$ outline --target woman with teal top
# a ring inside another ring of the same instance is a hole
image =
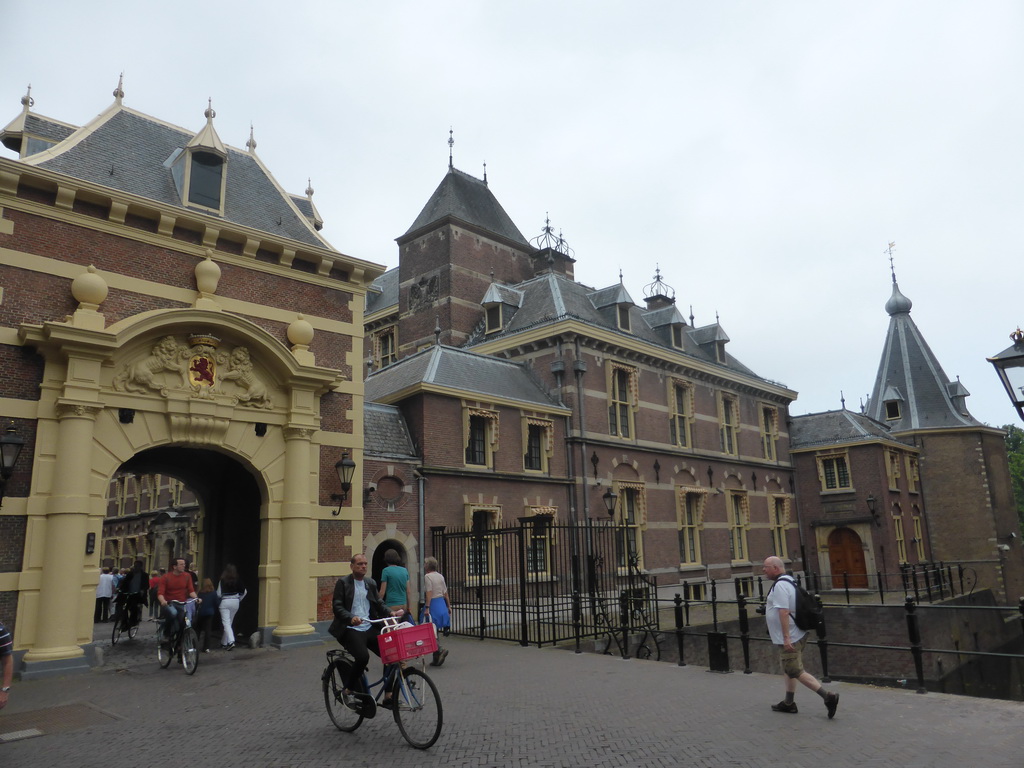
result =
[[[409,573],[407,569],[401,565],[401,559],[399,553],[394,549],[388,549],[385,554],[384,559],[387,564],[381,575],[380,598],[388,608],[393,610],[399,608],[404,611],[403,618],[410,620],[408,605],[408,595]]]

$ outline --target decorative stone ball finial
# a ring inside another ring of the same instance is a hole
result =
[[[81,308],[95,310],[106,299],[108,292],[108,286],[106,282],[98,273],[94,265],[90,265],[86,272],[81,273],[72,281],[71,290],[73,296],[79,303]]]
[[[300,313],[294,321],[288,326],[287,333],[288,340],[294,345],[301,349],[307,349],[311,343],[315,332],[313,326],[305,319],[304,315]]]

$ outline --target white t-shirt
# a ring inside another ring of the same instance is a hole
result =
[[[796,599],[796,592],[794,584],[788,577],[780,576],[775,582],[766,599],[766,619],[772,642],[776,645],[784,645],[779,608],[786,609],[789,613],[789,633],[791,643],[796,643],[806,634],[806,630],[800,629],[795,623]]]
[[[443,575],[435,571],[431,571],[424,575],[424,585],[425,591],[431,595],[431,599],[440,597],[447,593],[446,583]]]

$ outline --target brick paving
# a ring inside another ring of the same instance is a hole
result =
[[[428,668],[443,697],[445,725],[437,745],[424,752],[408,747],[387,711],[351,734],[337,731],[326,716],[319,681],[328,645],[283,652],[267,648],[203,654],[198,672],[190,678],[177,665],[162,671],[156,664],[151,625],[135,642],[105,648],[104,666],[78,676],[15,683],[11,704],[0,713],[0,733],[38,727],[45,735],[0,744],[0,764],[5,768],[84,768],[176,762],[196,767],[309,768],[320,766],[559,766],[793,766],[797,768],[907,766],[1017,768],[1024,764],[1024,703],[840,684],[841,702],[836,719],[829,721],[819,698],[802,689],[798,692],[799,716],[772,713],[768,706],[781,698],[781,679],[773,675],[716,674],[701,668],[491,642],[449,638],[450,657],[441,669]],[[53,727],[53,708],[78,706],[113,716],[88,719],[72,728]]]

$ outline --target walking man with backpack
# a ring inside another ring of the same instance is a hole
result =
[[[815,692],[823,699],[829,719],[833,718],[838,706],[839,694],[827,691],[818,680],[803,668],[802,653],[807,641],[807,631],[798,627],[795,620],[797,599],[797,587],[794,581],[785,574],[785,568],[781,559],[771,555],[763,562],[763,573],[774,582],[766,598],[765,606],[767,623],[772,642],[778,650],[781,665],[785,680],[785,700],[771,706],[773,711],[794,714],[799,711],[794,699],[797,681]]]

